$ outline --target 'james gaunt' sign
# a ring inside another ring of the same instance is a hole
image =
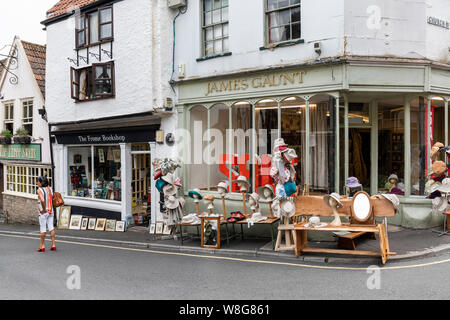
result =
[[[240,91],[245,91],[251,88],[255,89],[262,88],[285,87],[285,86],[303,84],[303,78],[306,73],[302,71],[300,72],[285,72],[277,74],[256,76],[249,78],[244,78],[225,80],[211,81],[207,83],[206,88],[205,96],[216,93],[230,93]]]

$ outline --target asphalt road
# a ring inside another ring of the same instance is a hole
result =
[[[320,264],[307,264],[294,260],[288,260],[238,257],[234,258],[191,254],[187,255],[171,252],[158,252],[142,247],[111,246],[96,242],[57,241],[58,252],[49,252],[50,242],[45,253],[36,252],[39,241],[35,235],[13,235],[0,232],[0,299],[158,299],[169,300],[192,299],[196,300],[223,299],[237,300],[260,299],[416,299],[448,299],[450,295],[449,276],[450,254],[422,260],[388,264],[380,269],[379,278],[374,278],[378,273],[368,273],[364,266],[340,266]],[[79,289],[69,289],[67,285],[68,279],[73,280],[77,273],[67,273],[70,266],[80,271],[80,281],[69,281],[71,287],[81,284]],[[368,278],[371,289],[368,288]]]

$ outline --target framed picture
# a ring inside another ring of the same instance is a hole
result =
[[[99,150],[98,148],[98,152],[99,162],[101,163],[105,163],[105,159],[104,150],[100,148]]]
[[[58,229],[69,229],[71,213],[71,206],[62,206],[59,208],[58,223]]]
[[[105,231],[109,231],[111,232],[115,231],[116,225],[116,220],[111,219],[107,219],[106,222],[106,224]]]
[[[201,248],[209,248],[220,249],[220,217],[201,217]]]
[[[88,225],[88,230],[95,230],[96,222],[96,218],[89,218]]]
[[[171,227],[166,224],[164,226],[163,234],[166,235],[170,235],[171,233]]]
[[[125,230],[125,221],[116,221],[116,227],[115,231],[118,232],[124,232]]]
[[[156,229],[155,234],[162,234],[163,232],[163,226],[164,226],[163,222],[157,222],[156,225]]]
[[[83,218],[81,224],[81,230],[87,230],[88,222],[89,218]]]
[[[106,222],[106,218],[97,218],[96,222],[95,231],[103,231],[105,230]]]
[[[156,224],[150,224],[150,226],[149,230],[150,234],[155,234],[156,226]]]
[[[75,154],[73,159],[73,163],[76,164],[78,164],[82,163],[82,155],[78,154]]]
[[[69,229],[72,230],[79,230],[81,229],[81,225],[82,219],[83,217],[80,215],[72,215],[70,219],[70,224]]]

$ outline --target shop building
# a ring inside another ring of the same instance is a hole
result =
[[[178,153],[184,160],[183,176],[185,194],[194,187],[217,196],[216,188],[218,181],[227,180],[233,186],[228,201],[228,211],[242,210],[242,199],[232,181],[242,174],[248,178],[254,191],[257,187],[271,182],[268,173],[271,151],[276,138],[281,137],[298,152],[297,185],[313,194],[343,193],[347,177],[356,176],[370,195],[386,191],[387,178],[392,174],[398,175],[404,195],[399,196],[401,203],[398,213],[391,223],[413,228],[426,228],[442,224],[442,214],[432,212],[431,201],[424,196],[424,187],[432,166],[429,157],[432,144],[437,141],[449,145],[450,54],[449,5],[447,1],[352,1],[250,0],[246,1],[208,0],[189,1],[189,10],[176,21],[177,46],[176,63],[181,71],[176,75],[178,127],[186,129],[187,136],[179,146]]]
[[[152,177],[152,160],[159,157],[170,157],[176,150],[164,140],[156,143],[156,132],[163,133],[164,138],[176,128],[177,115],[170,110],[174,95],[169,83],[172,57],[166,53],[172,50],[171,22],[175,14],[168,9],[166,1],[133,0],[97,1],[74,0],[59,2],[48,11],[44,24],[47,32],[47,94],[46,107],[52,134],[56,140],[53,146],[55,166],[55,189],[63,194],[66,205],[70,205],[72,214],[121,220],[125,221],[134,215],[148,216],[153,221],[161,221],[160,208]]]
[[[16,36],[8,51],[2,52],[8,57],[1,62],[0,79],[0,103],[1,107],[0,120],[2,131],[8,129],[14,136],[21,129],[26,129],[29,136],[26,141],[20,141],[14,137],[8,141],[1,139],[0,150],[0,190],[2,194],[0,198],[0,207],[3,213],[3,219],[11,223],[38,223],[38,217],[36,213],[36,179],[40,176],[47,176],[51,185],[51,161],[48,126],[46,121],[40,115],[45,103],[45,81],[46,47],[21,40]]]

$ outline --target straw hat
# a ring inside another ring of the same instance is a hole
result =
[[[274,194],[274,189],[272,185],[268,184],[264,185],[266,186],[262,186],[257,189],[257,191],[260,197],[264,199],[265,199],[264,192],[264,190],[269,190],[271,193],[270,198],[273,198]]]
[[[434,173],[439,176],[443,174],[447,169],[445,162],[441,161],[435,161],[432,165],[432,169],[433,173]]]
[[[179,205],[179,200],[174,196],[169,196],[169,197],[165,202],[165,206],[169,209],[176,209]]]
[[[175,185],[167,183],[162,188],[163,192],[165,196],[171,196],[176,195],[177,191],[177,187],[176,189]]]
[[[337,193],[332,193],[329,195],[325,195],[323,198],[324,202],[328,205],[326,206],[330,206],[329,201],[330,198],[333,198],[337,203],[337,208],[342,208],[343,206],[341,202],[340,201],[340,195]]]
[[[200,200],[204,197],[200,194],[200,191],[197,187],[196,189],[190,190],[188,193],[189,197],[194,198],[194,195],[197,195],[198,196],[198,200],[199,198]]]
[[[238,180],[233,180],[232,183],[238,183],[240,185],[244,185],[248,188],[250,185],[245,176],[240,176],[236,179]]]

